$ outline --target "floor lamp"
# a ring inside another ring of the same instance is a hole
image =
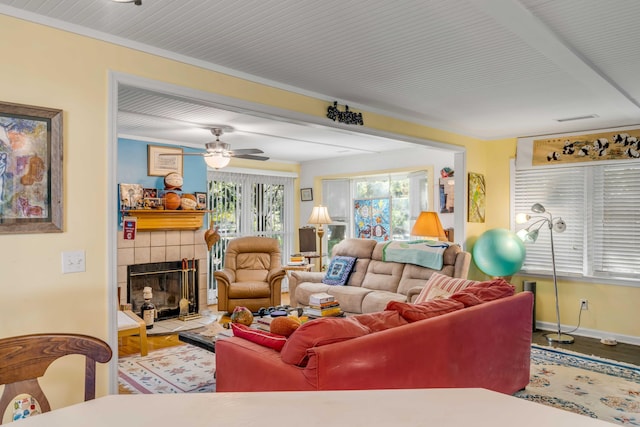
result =
[[[324,233],[323,225],[333,223],[329,215],[327,207],[322,205],[314,207],[310,216],[308,220],[308,224],[318,225],[317,233],[319,241],[319,256],[320,260],[319,271],[323,271],[322,246],[322,240]]]
[[[553,281],[555,293],[555,298],[557,325],[557,332],[544,335],[548,341],[552,342],[568,344],[574,342],[574,338],[567,334],[563,334],[561,330],[557,277],[553,236],[554,231],[560,233],[566,230],[566,223],[562,218],[558,217],[554,218],[552,214],[545,209],[540,203],[536,203],[531,208],[532,212],[541,215],[532,216],[525,214],[518,214],[516,218],[516,223],[525,223],[533,219],[533,222],[526,228],[521,230],[516,234],[526,243],[535,242],[539,234],[539,229],[546,225],[549,229],[550,235]]]

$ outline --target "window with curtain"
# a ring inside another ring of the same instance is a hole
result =
[[[262,236],[276,238],[281,243],[282,259],[288,259],[293,250],[293,243],[294,181],[294,177],[243,173],[209,171],[208,180],[208,209],[211,210],[210,218],[214,225],[218,227],[221,239],[210,251],[210,267],[209,276],[211,281],[209,285],[210,293],[214,294],[216,289],[213,272],[221,268],[224,262],[224,255],[228,242],[235,237],[246,236]]]
[[[637,184],[640,177],[640,164],[618,162],[599,165],[521,170],[514,171],[512,219],[518,213],[531,213],[531,206],[535,203],[540,203],[556,217],[562,217],[567,223],[566,232],[553,234],[558,275],[620,279],[635,278],[640,272],[640,217],[636,214],[640,208],[640,188]],[[549,231],[542,227],[537,242],[526,244],[526,259],[522,269],[526,272],[551,274],[551,252]],[[515,231],[525,228],[528,224],[516,224]]]

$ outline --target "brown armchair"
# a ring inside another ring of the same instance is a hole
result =
[[[281,264],[281,253],[278,240],[272,238],[251,236],[237,238],[230,241],[225,254],[224,263],[224,268],[214,273],[218,289],[218,311],[232,312],[235,307],[243,306],[255,313],[260,308],[280,305],[281,299],[281,282],[285,275],[285,271]]]

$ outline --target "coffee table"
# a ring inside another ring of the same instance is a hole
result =
[[[178,333],[178,339],[183,342],[190,344],[215,353],[215,343],[220,335],[224,335],[231,336],[232,334],[230,330],[226,329],[221,329],[220,333],[213,334],[207,329],[203,330],[198,330],[184,331]]]
[[[187,331],[178,333],[178,340],[201,348],[215,353],[215,345],[216,337],[204,336],[196,332],[190,331]]]

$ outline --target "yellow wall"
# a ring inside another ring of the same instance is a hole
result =
[[[586,298],[589,302],[589,310],[581,312],[580,328],[640,338],[640,312],[636,307],[640,298],[640,288],[560,279],[558,282],[561,323],[568,325],[577,325],[580,312],[580,299]],[[510,178],[509,161],[515,158],[516,148],[516,139],[491,141],[485,144],[486,165],[488,169],[485,173],[487,193],[486,225],[487,229],[498,228],[510,228],[510,197]],[[551,277],[546,278],[515,275],[511,281],[521,291],[523,280],[536,281],[536,316],[537,320],[555,324],[556,320],[554,287]],[[476,273],[480,278],[484,275],[476,269]]]
[[[47,331],[60,331],[84,333],[108,339],[108,292],[114,292],[115,285],[108,283],[107,240],[110,228],[107,222],[108,112],[108,71],[120,72],[323,117],[328,102],[254,83],[39,25],[0,15],[0,51],[4,52],[0,85],[1,101],[57,108],[64,110],[64,233],[2,235],[0,249],[3,284],[0,290],[0,309],[3,319],[0,329],[0,337]],[[368,127],[467,147],[467,170],[487,175],[487,224],[469,224],[467,237],[471,241],[489,227],[508,226],[508,190],[508,157],[513,156],[513,141],[506,151],[500,147],[501,143],[485,142],[371,113],[365,112]],[[615,314],[623,310],[610,308],[610,316],[603,315],[605,305],[598,309],[596,287],[592,286],[592,293],[584,296],[594,300],[590,314],[599,320],[585,319],[591,326],[631,334],[630,324],[640,324],[637,318],[625,322]],[[61,252],[71,250],[86,250],[86,272],[62,275],[61,270]],[[80,400],[80,393],[57,392],[51,405],[60,406]],[[107,393],[108,374],[105,367],[99,369],[99,394]],[[618,303],[627,305],[635,291],[614,293]],[[51,376],[55,380],[68,374],[56,372]],[[600,289],[604,299],[614,291]],[[243,163],[235,159],[233,166],[243,167]],[[80,389],[81,381],[75,380],[76,389]],[[629,318],[634,312],[628,307]]]

